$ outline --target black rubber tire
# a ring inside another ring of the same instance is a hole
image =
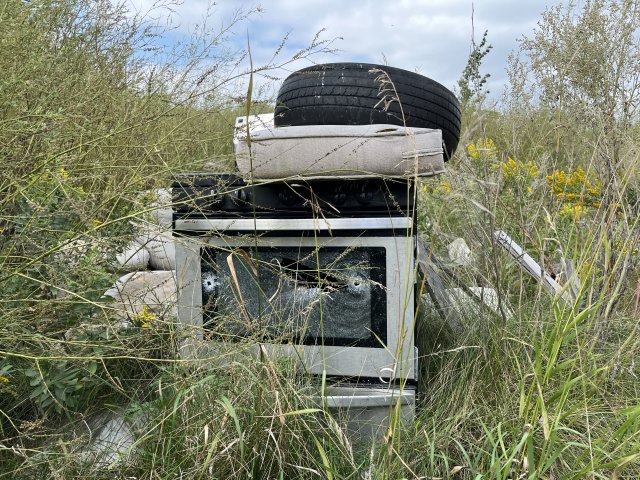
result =
[[[449,159],[455,151],[459,140],[461,119],[460,105],[454,94],[441,84],[416,73],[383,65],[356,63],[334,63],[316,65],[294,72],[285,79],[278,93],[275,112],[275,126],[334,125],[390,124],[421,128],[441,129],[445,153],[445,159]],[[385,106],[384,97],[396,97],[400,99]],[[382,80],[388,76],[391,83],[384,86]]]

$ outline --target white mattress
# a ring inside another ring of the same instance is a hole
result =
[[[445,172],[441,131],[432,129],[403,127],[394,125],[377,124],[373,125],[343,126],[329,125],[282,127],[262,130],[251,135],[251,149],[244,135],[235,146],[237,166],[245,179],[258,180],[300,178],[345,177],[351,178],[379,176],[400,177],[436,175]]]

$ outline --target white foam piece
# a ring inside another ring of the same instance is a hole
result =
[[[259,130],[251,135],[251,147],[244,136],[235,145],[237,167],[245,178],[262,179],[345,177],[349,178],[386,176],[390,177],[431,176],[445,172],[441,130],[403,127],[395,125],[376,124],[348,126],[326,125],[283,127]]]

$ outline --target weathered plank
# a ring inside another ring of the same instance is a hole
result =
[[[569,307],[573,302],[572,295],[567,287],[564,287],[557,282],[528,254],[513,240],[504,231],[497,231],[493,233],[497,244],[501,247],[514,258],[522,270],[526,272],[540,282],[544,288],[557,298],[558,302]]]
[[[463,325],[458,310],[444,287],[443,283],[437,270],[436,263],[432,257],[432,252],[424,245],[422,241],[418,240],[417,249],[417,258],[419,273],[421,274],[428,293],[437,309],[439,314],[446,323],[453,334],[460,334],[463,330]]]

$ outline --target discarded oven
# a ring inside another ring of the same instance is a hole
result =
[[[385,398],[402,398],[404,417],[413,416],[417,360],[413,344],[415,283],[414,279],[415,219],[412,214],[413,182],[405,180],[364,179],[356,180],[343,179],[249,184],[234,176],[186,174],[180,177],[173,186],[174,234],[181,238],[175,243],[178,289],[178,318],[189,334],[182,347],[182,355],[204,356],[230,340],[248,337],[270,355],[292,359],[310,374],[325,374],[336,383],[394,388],[401,385],[402,390]]]

